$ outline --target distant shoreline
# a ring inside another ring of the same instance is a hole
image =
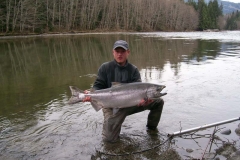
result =
[[[78,35],[95,34],[115,34],[132,33],[143,33],[150,32],[148,33],[159,32],[214,32],[231,31],[229,30],[224,30],[208,29],[209,30],[199,31],[144,31],[140,32],[134,31],[98,31],[100,30],[94,31],[79,31],[61,32],[51,32],[39,34],[30,33],[22,34],[6,34],[0,33],[0,39],[5,39],[18,38],[22,38],[39,37],[57,36],[65,36]],[[238,29],[237,31],[239,31]]]

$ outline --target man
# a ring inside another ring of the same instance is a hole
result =
[[[113,50],[113,54],[114,60],[109,62],[103,63],[100,67],[98,71],[98,75],[93,87],[96,90],[111,88],[112,82],[129,83],[137,82],[141,82],[140,74],[136,66],[129,63],[127,59],[130,53],[129,47],[127,41],[119,40],[114,43]],[[104,121],[102,134],[105,141],[114,142],[118,140],[121,129],[121,126],[127,116],[136,113],[143,111],[147,109],[150,110],[147,123],[147,128],[151,130],[155,130],[160,120],[164,102],[160,97],[159,100],[153,101],[149,100],[149,101],[142,100],[139,105],[128,108],[124,108],[117,110],[109,108],[103,108]],[[126,101],[122,103],[127,103]]]

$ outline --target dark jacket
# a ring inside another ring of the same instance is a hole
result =
[[[141,79],[140,74],[136,66],[133,65],[127,62],[125,65],[126,66],[120,66],[114,59],[113,61],[107,62],[102,64],[99,69],[98,72],[97,78],[93,86],[94,89],[96,90],[109,88],[112,86],[112,82],[128,83],[137,82],[141,82]]]

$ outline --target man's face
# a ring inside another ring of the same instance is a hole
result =
[[[126,50],[120,47],[119,47],[114,50],[113,51],[114,58],[117,62],[118,63],[123,66],[124,65],[125,65],[127,59],[130,52],[129,50]]]

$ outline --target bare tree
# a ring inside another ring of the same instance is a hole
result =
[[[141,31],[164,30],[175,30],[179,31],[186,30],[195,30],[198,22],[198,15],[192,6],[185,5],[184,1],[178,0],[137,0],[133,1],[125,0],[117,1],[119,0],[4,0],[5,10],[0,9],[0,13],[4,13],[4,15],[0,15],[0,22],[7,33],[8,31],[18,32],[30,31],[34,32],[63,31],[71,31],[72,29],[81,30],[92,30],[96,29],[107,30],[134,30]]]
[[[11,6],[12,8],[11,4],[11,0],[6,0],[6,32],[9,32],[10,22],[11,10],[12,12]]]

